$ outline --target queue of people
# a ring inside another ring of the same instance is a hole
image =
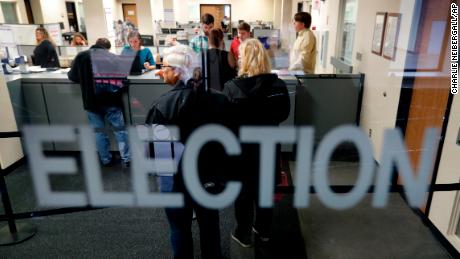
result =
[[[214,17],[208,13],[201,18],[203,33],[191,41],[189,46],[178,43],[164,51],[162,67],[158,73],[165,83],[171,86],[171,90],[155,100],[146,118],[145,124],[175,125],[179,127],[181,143],[185,144],[193,131],[205,124],[219,124],[231,129],[238,135],[238,127],[246,125],[277,126],[288,117],[290,110],[290,100],[286,84],[273,73],[269,55],[266,49],[260,41],[250,37],[250,26],[242,22],[238,27],[238,37],[231,43],[230,52],[223,50],[223,30],[214,28]],[[237,180],[242,183],[242,189],[234,204],[236,225],[231,237],[237,244],[244,248],[252,246],[255,241],[265,244],[270,243],[273,209],[260,207],[258,203],[260,146],[256,144],[243,144],[240,156],[228,156],[222,146],[212,142],[203,146],[198,159],[199,176],[204,189],[210,193],[219,194],[225,187],[226,181]],[[130,167],[130,154],[122,108],[121,96],[124,91],[96,93],[95,80],[92,73],[91,52],[97,50],[108,50],[111,46],[107,39],[101,38],[88,50],[78,54],[68,74],[69,79],[81,85],[84,108],[87,112],[89,124],[96,130],[96,145],[101,163],[105,166],[112,166],[115,162],[109,151],[109,139],[104,129],[106,121],[113,127],[124,167]],[[219,211],[207,208],[195,202],[184,186],[181,165],[173,178],[160,182],[160,192],[180,192],[184,194],[184,208],[169,208],[165,210],[170,229],[170,237],[174,258],[193,258],[192,218],[195,212],[200,231],[200,242],[202,258],[222,259],[220,240]],[[315,62],[309,59],[315,57],[316,48],[314,35],[310,32],[311,17],[306,13],[297,13],[294,25],[299,34],[291,54],[293,69],[300,69],[310,72],[314,71]],[[134,30],[128,37],[129,46],[124,47],[123,53],[134,52],[139,60],[134,60],[149,70],[154,68],[155,62],[148,48],[142,48],[140,34]],[[281,179],[279,164],[280,149],[278,153],[275,184],[279,183]],[[204,53],[207,61],[206,73],[198,68]],[[47,37],[41,37],[43,42]]]

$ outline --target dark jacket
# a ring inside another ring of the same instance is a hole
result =
[[[103,48],[94,44],[89,50],[83,51],[78,54],[73,61],[71,69],[68,73],[68,78],[72,81],[80,84],[81,88],[84,109],[90,111],[95,111],[101,107],[108,107],[113,106],[122,107],[122,91],[116,92],[106,92],[98,94],[95,94],[95,87],[92,67],[91,60],[91,56],[90,51],[93,49],[101,49]]]
[[[275,74],[264,74],[256,76],[234,79],[226,83],[223,92],[228,98],[232,104],[232,115],[239,126],[246,126],[250,125],[261,126],[277,126],[289,116],[290,108],[290,101],[288,91],[285,83]],[[259,173],[259,145],[253,144],[244,144],[242,150],[242,155],[238,163],[240,168],[233,170],[239,173],[243,180],[257,181]],[[279,166],[281,166],[277,158],[277,172],[280,172]],[[280,182],[279,174],[276,174],[276,182]],[[280,149],[280,145],[277,150],[279,157]]]
[[[290,110],[290,100],[286,85],[276,74],[264,74],[256,76],[234,79],[226,83],[223,92],[228,98],[233,105],[232,110],[239,125],[277,125],[288,118]]]
[[[193,131],[203,125],[208,124],[218,124],[229,127],[229,103],[225,96],[213,90],[206,92],[199,86],[197,91],[190,79],[187,85],[180,81],[168,92],[162,95],[152,106],[147,116],[146,124],[158,124],[179,126],[180,132],[181,142],[185,144]],[[198,168],[200,175],[201,183],[207,183],[212,182],[216,184],[224,182],[228,173],[227,168],[224,164],[227,157],[222,146],[214,142],[210,142],[202,148],[198,162]],[[181,173],[175,175],[174,190],[184,190]]]
[[[207,62],[208,80],[210,88],[220,91],[222,91],[224,87],[225,83],[232,79],[236,77],[236,70],[230,67],[228,61],[228,57],[229,53],[227,51],[218,49],[207,49]]]
[[[52,67],[60,67],[59,59],[55,48],[51,42],[47,40],[43,40],[34,50],[33,54],[34,54],[33,60],[34,65],[40,65],[40,66],[45,68]]]

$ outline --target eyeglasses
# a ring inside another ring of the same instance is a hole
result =
[[[175,67],[167,65],[163,65],[162,64],[161,69],[167,68],[171,68],[172,69]]]

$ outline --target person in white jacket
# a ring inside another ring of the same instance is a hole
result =
[[[300,70],[311,74],[315,72],[316,58],[317,53],[316,44],[316,38],[314,34],[310,29],[311,23],[311,15],[306,12],[298,12],[294,17],[294,27],[298,35],[296,41],[295,41],[290,53],[290,63],[289,70]]]

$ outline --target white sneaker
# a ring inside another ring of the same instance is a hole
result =
[[[264,242],[268,242],[269,240],[269,238],[267,237],[262,237],[257,230],[253,227],[252,226],[252,231],[253,231],[255,235],[257,235],[260,240]]]
[[[252,246],[252,242],[251,244],[250,240],[244,240],[240,239],[233,234],[235,233],[232,233],[231,236],[234,241],[235,241],[241,246],[245,248],[248,248]]]

